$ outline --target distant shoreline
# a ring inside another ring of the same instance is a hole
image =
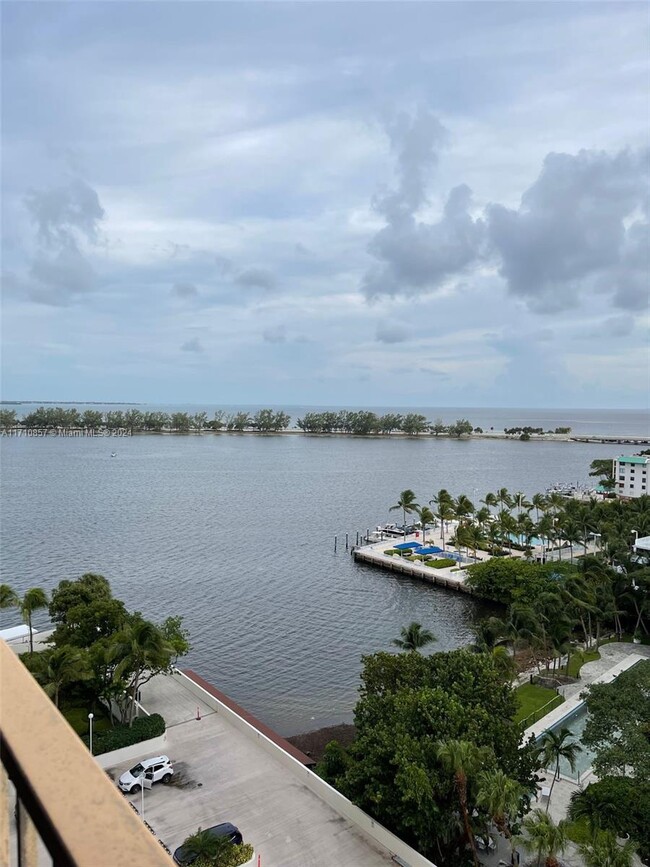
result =
[[[310,432],[295,428],[273,431],[245,430],[212,430],[208,429],[184,431],[170,430],[159,431],[127,430],[123,429],[113,430],[108,429],[90,430],[81,428],[47,429],[33,429],[21,427],[13,427],[2,431],[0,435],[4,438],[29,438],[33,439],[68,438],[102,438],[114,440],[144,436],[166,437],[227,436],[252,436],[263,437],[286,436],[300,436],[312,438],[351,438],[367,440],[383,439],[424,440],[450,440],[464,442],[475,440],[498,440],[514,442],[522,442],[519,436],[507,434],[501,431],[491,431],[454,436],[446,433],[436,434],[431,433],[409,434],[399,431],[388,433],[370,433],[366,434],[341,431],[321,432]],[[526,443],[542,442],[623,445],[650,445],[650,436],[631,435],[627,436],[600,434],[549,434],[532,434]]]

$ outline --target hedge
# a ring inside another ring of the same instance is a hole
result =
[[[439,559],[426,561],[427,566],[440,569],[445,568],[456,565],[456,560],[449,558],[443,558]]]
[[[254,852],[254,847],[250,844],[243,843],[241,844],[234,844],[226,849],[227,850],[215,858],[210,858],[203,856],[194,861],[194,867],[239,867],[239,865],[245,864],[253,858]]]
[[[158,713],[145,717],[136,718],[131,727],[123,724],[101,733],[93,734],[93,754],[98,755],[132,745],[164,734],[166,727],[164,718]],[[88,745],[90,736],[84,735],[82,739]]]

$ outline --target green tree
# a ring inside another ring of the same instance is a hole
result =
[[[432,643],[436,641],[434,634],[430,631],[422,627],[420,623],[414,621],[410,623],[408,627],[401,628],[401,637],[392,641],[393,645],[403,650],[411,652],[416,652]]]
[[[32,588],[26,591],[19,603],[22,616],[29,629],[30,654],[34,652],[33,643],[33,626],[32,622],[33,614],[38,610],[48,607],[48,599],[45,591],[41,588]]]
[[[523,827],[527,835],[523,842],[534,849],[537,855],[537,867],[541,864],[541,859],[545,858],[545,867],[559,867],[557,856],[565,850],[569,839],[567,832],[568,824],[565,819],[556,824],[548,814],[537,808],[523,820]]]
[[[580,745],[576,740],[569,740],[575,736],[569,729],[564,727],[557,732],[550,730],[546,732],[542,741],[542,759],[544,767],[553,767],[554,771],[547,804],[546,812],[548,812],[554,786],[560,774],[560,762],[563,758],[569,765],[574,773],[578,754],[583,751]]]
[[[55,706],[59,708],[59,698],[61,689],[69,684],[87,680],[90,676],[87,664],[87,658],[82,651],[72,647],[61,647],[46,652],[39,675],[37,679],[41,682],[46,693],[54,699]]]
[[[426,526],[429,524],[433,525],[435,522],[435,516],[428,506],[423,506],[418,508],[417,512],[422,529],[422,539],[423,545],[426,544]]]
[[[103,414],[99,411],[91,410],[87,410],[83,413],[82,420],[82,425],[85,429],[94,430],[101,429],[104,425]]]
[[[199,827],[195,833],[186,838],[182,845],[189,855],[194,856],[195,859],[202,859],[207,863],[218,867],[224,856],[231,851],[233,844],[227,837],[217,837],[204,830]]]
[[[173,649],[166,640],[160,628],[153,623],[137,617],[126,625],[116,638],[116,644],[121,660],[116,669],[117,675],[125,677],[130,701],[127,722],[132,726],[135,715],[137,693],[141,686],[155,675],[168,670],[174,654]]]
[[[633,867],[637,845],[630,840],[619,846],[615,834],[610,831],[597,831],[591,842],[581,845],[580,852],[585,862],[586,867]]]
[[[191,422],[193,429],[200,433],[201,433],[206,426],[208,420],[207,415],[205,411],[194,413],[191,419]]]
[[[415,495],[413,491],[408,488],[400,493],[398,501],[394,506],[390,507],[389,511],[392,511],[401,509],[403,512],[404,540],[406,537],[406,516],[415,512],[419,509],[419,505],[415,500]]]
[[[436,743],[459,739],[486,748],[483,770],[498,767],[530,791],[534,790],[535,765],[529,744],[520,749],[520,728],[513,722],[517,704],[512,689],[489,655],[465,649],[428,655],[416,653],[378,653],[364,658],[359,701],[355,709],[356,740],[344,753],[338,750],[334,761],[335,775],[326,779],[366,812],[436,863],[462,864],[465,857],[465,830],[457,824],[458,800],[452,775],[445,771],[437,754]]]
[[[10,410],[2,409],[0,412],[0,429],[7,431],[11,430],[19,424],[15,410]]]
[[[478,791],[476,798],[476,806],[485,809],[499,832],[506,838],[511,847],[511,864],[515,865],[515,841],[513,827],[523,812],[525,801],[525,792],[520,783],[510,778],[500,769],[488,771],[481,771],[477,776]]]
[[[16,607],[19,607],[19,598],[15,591],[7,584],[0,584],[0,610],[4,610]]]
[[[585,698],[589,713],[582,740],[585,746],[595,752],[593,767],[598,776],[632,774],[635,778],[649,780],[650,774],[650,660],[644,660],[623,672],[612,683],[592,684],[586,691]]]
[[[479,867],[478,857],[474,835],[470,821],[468,802],[468,777],[475,775],[483,763],[486,755],[474,743],[456,739],[451,739],[437,744],[437,755],[444,769],[453,775],[454,783],[462,818],[466,843],[471,849],[475,867]]]

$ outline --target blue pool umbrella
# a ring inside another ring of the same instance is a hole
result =
[[[424,554],[429,554],[442,553],[443,549],[442,548],[433,546],[434,547],[424,547],[419,550],[419,553]]]
[[[394,545],[394,549],[402,550],[420,548],[421,544],[417,542],[409,542],[405,543],[401,543]]]

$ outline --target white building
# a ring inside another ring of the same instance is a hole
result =
[[[650,474],[650,456],[622,456],[614,459],[614,479],[616,484],[615,491],[619,497],[637,497],[648,494],[648,478]]]

